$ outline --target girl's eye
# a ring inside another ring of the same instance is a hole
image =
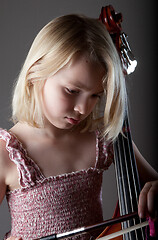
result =
[[[75,94],[79,93],[79,91],[67,88],[66,87],[66,92],[70,94]]]
[[[93,98],[97,98],[100,99],[101,98],[101,94],[93,94],[92,96]]]

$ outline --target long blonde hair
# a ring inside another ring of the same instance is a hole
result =
[[[12,118],[14,122],[26,122],[35,127],[43,127],[43,120],[40,102],[41,92],[45,82],[48,76],[52,75],[71,62],[76,54],[88,54],[92,60],[103,65],[106,71],[103,81],[103,85],[105,93],[104,123],[103,134],[108,140],[114,140],[121,130],[126,109],[126,90],[124,76],[123,74],[119,57],[111,38],[104,25],[98,20],[79,15],[73,14],[59,17],[53,20],[44,27],[37,35],[31,47],[15,85],[12,104]],[[95,111],[86,120],[84,127],[85,130],[90,129],[95,121],[100,118]]]

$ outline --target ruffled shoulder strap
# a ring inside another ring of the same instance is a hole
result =
[[[97,152],[96,157],[97,155],[96,167],[99,169],[107,170],[109,167],[113,162],[114,158],[113,150],[113,146],[110,142],[110,144],[105,141],[105,139],[104,139],[100,136],[100,132],[98,131],[96,131],[96,150]]]
[[[9,156],[10,160],[16,164],[19,174],[19,182],[21,187],[24,188],[32,186],[39,181],[43,180],[44,177],[41,172],[39,168],[32,159],[30,159],[27,155],[26,151],[23,147],[21,142],[10,132],[1,128],[0,129],[0,139],[4,140],[6,143],[6,149],[9,153]]]

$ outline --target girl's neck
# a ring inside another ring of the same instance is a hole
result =
[[[61,129],[57,128],[52,125],[53,126],[46,126],[43,128],[37,130],[39,133],[52,139],[60,139],[64,137],[65,136],[70,135],[72,131],[69,129],[70,130],[66,129]]]
[[[58,139],[60,140],[62,138],[71,136],[75,136],[79,134],[80,134],[81,130],[81,127],[79,126],[75,126],[71,128],[66,129],[62,129],[58,128],[52,124],[51,124],[47,121],[45,119],[44,128],[39,129],[39,132],[45,136],[46,136],[50,138],[58,140]]]
[[[39,137],[41,136],[52,139],[53,140],[58,140],[72,136],[79,134],[80,131],[76,129],[61,129],[57,128],[54,126],[46,123],[44,128],[36,128],[31,126],[26,123],[21,123],[19,122],[10,129],[11,132],[15,133],[15,135],[20,135],[21,132],[23,132],[23,134],[35,136],[35,135],[39,135]]]

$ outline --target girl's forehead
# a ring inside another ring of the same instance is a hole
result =
[[[80,71],[80,74],[85,73],[90,73],[92,74],[96,72],[100,75],[105,75],[106,71],[104,66],[103,65],[103,64],[96,60],[95,60],[86,54],[84,55],[80,55],[77,57],[71,60],[70,64],[66,65],[65,68],[65,69],[76,72]]]
[[[99,90],[97,91],[102,91],[102,82],[105,75],[105,68],[100,64],[96,62],[92,62],[88,57],[82,56],[72,62],[72,64],[66,66],[61,69],[57,74],[60,74],[57,76],[61,77],[61,80],[62,82],[70,84],[82,89],[89,90],[96,88]]]

